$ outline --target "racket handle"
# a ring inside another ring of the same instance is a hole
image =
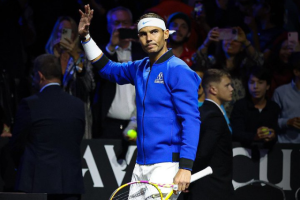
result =
[[[191,180],[190,183],[191,183],[199,179],[204,177],[205,176],[209,175],[213,173],[212,168],[209,166],[204,169],[196,173],[191,176]],[[178,190],[178,185],[173,185],[173,190]]]
[[[191,176],[191,181],[190,181],[191,183],[203,177],[213,173],[212,169],[210,166],[196,173]]]

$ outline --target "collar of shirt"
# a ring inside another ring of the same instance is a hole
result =
[[[211,102],[218,106],[222,113],[225,119],[229,129],[232,134],[232,129],[230,123],[230,121],[227,116],[224,106],[222,104],[221,106],[217,104],[217,103],[210,99],[204,99]]]
[[[60,84],[58,83],[50,83],[48,84],[47,84],[40,89],[40,93],[41,92],[47,87],[52,85],[56,85],[60,86]]]
[[[121,52],[119,51],[125,51],[126,50],[131,51],[132,46],[132,42],[130,42],[128,47],[123,49],[124,48],[122,48],[118,46],[116,46],[114,51],[110,51],[107,44],[106,49],[106,51],[111,55],[112,55],[117,51]]]
[[[132,46],[132,42],[130,42],[128,47],[126,48],[122,48],[118,46],[116,46],[115,50],[118,51],[131,51]]]
[[[296,91],[299,92],[300,92],[300,91],[297,87],[293,79],[291,82],[291,84],[292,88]]]
[[[213,103],[217,106],[218,106],[218,107],[222,113],[224,116],[225,114],[222,108],[221,108],[219,104],[218,104],[214,101],[210,99],[204,99]]]
[[[246,96],[246,100],[248,108],[258,110],[258,108],[256,108],[252,100],[250,99],[252,98],[247,98]],[[269,101],[270,101],[266,96],[266,104],[264,108],[261,110],[268,110],[269,106],[270,106],[269,103],[270,105]]]

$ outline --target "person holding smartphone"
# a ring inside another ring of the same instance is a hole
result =
[[[90,97],[95,87],[91,63],[86,58],[85,54],[79,46],[79,40],[77,28],[77,24],[71,17],[67,16],[63,16],[58,18],[54,26],[45,48],[47,53],[54,55],[59,59],[62,70],[62,81],[61,85],[64,90],[68,93],[81,99],[85,104],[85,113],[86,123],[84,139],[92,139],[92,118]]]
[[[118,161],[122,163],[125,158],[130,141],[128,141],[127,135],[128,125],[134,123],[135,123],[136,108],[135,99],[135,90],[134,86],[129,84],[125,85],[120,85],[116,83],[100,77],[98,73],[95,73],[96,85],[96,98],[94,99],[93,110],[93,117],[96,123],[93,126],[93,138],[112,139],[120,139],[122,142],[122,150],[118,157]],[[139,44],[135,41],[138,35],[137,30],[133,28],[132,17],[131,11],[125,7],[119,6],[108,11],[107,16],[107,29],[110,35],[110,39],[106,46],[100,47],[108,58],[117,62],[127,62],[141,59],[146,56]]]
[[[206,39],[193,56],[193,60],[195,64],[199,66],[203,69],[213,68],[224,69],[229,72],[232,78],[232,82],[234,90],[231,102],[225,102],[224,106],[228,116],[230,116],[233,106],[234,102],[244,97],[246,93],[245,92],[245,88],[243,83],[245,79],[245,71],[249,68],[256,66],[262,66],[264,62],[263,55],[255,50],[251,43],[248,41],[244,32],[240,27],[232,27],[232,32],[227,33],[224,35],[228,38],[226,34],[232,34],[231,35],[231,39],[220,39],[222,29],[216,28],[211,29]],[[214,55],[208,55],[208,49],[214,44],[212,43],[217,43],[216,51]]]

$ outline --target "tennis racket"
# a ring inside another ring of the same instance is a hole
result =
[[[130,182],[125,184],[121,186],[113,192],[109,200],[168,200],[171,196],[173,194],[173,190],[177,190],[178,189],[178,185],[172,184],[162,184],[154,183],[146,181],[136,181],[134,182]],[[191,176],[191,183],[207,175],[212,174],[212,170],[210,166],[196,173]],[[166,194],[163,194],[159,188],[159,187],[164,188],[172,188],[170,192]]]

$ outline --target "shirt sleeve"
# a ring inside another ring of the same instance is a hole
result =
[[[122,63],[114,62],[110,60],[103,54],[101,58],[98,60],[92,63],[93,67],[95,67],[101,77],[109,80],[110,81],[115,82],[121,85],[130,83],[134,85],[134,81],[136,74],[137,69],[134,62],[129,61],[131,62]]]
[[[278,124],[281,129],[287,128],[287,123],[288,119],[287,118],[283,118],[282,116],[282,112],[280,112],[278,119]],[[277,89],[274,92],[272,99],[273,101],[277,103],[280,108],[281,109],[282,109],[282,105],[279,93]]]
[[[184,66],[175,66],[170,72],[169,84],[172,96],[173,101],[177,114],[177,116],[181,122],[182,128],[182,138],[180,154],[179,168],[184,169],[192,170],[193,163],[195,159],[199,138],[200,130],[200,116],[198,108],[198,96],[197,92],[201,79],[195,72]]]

